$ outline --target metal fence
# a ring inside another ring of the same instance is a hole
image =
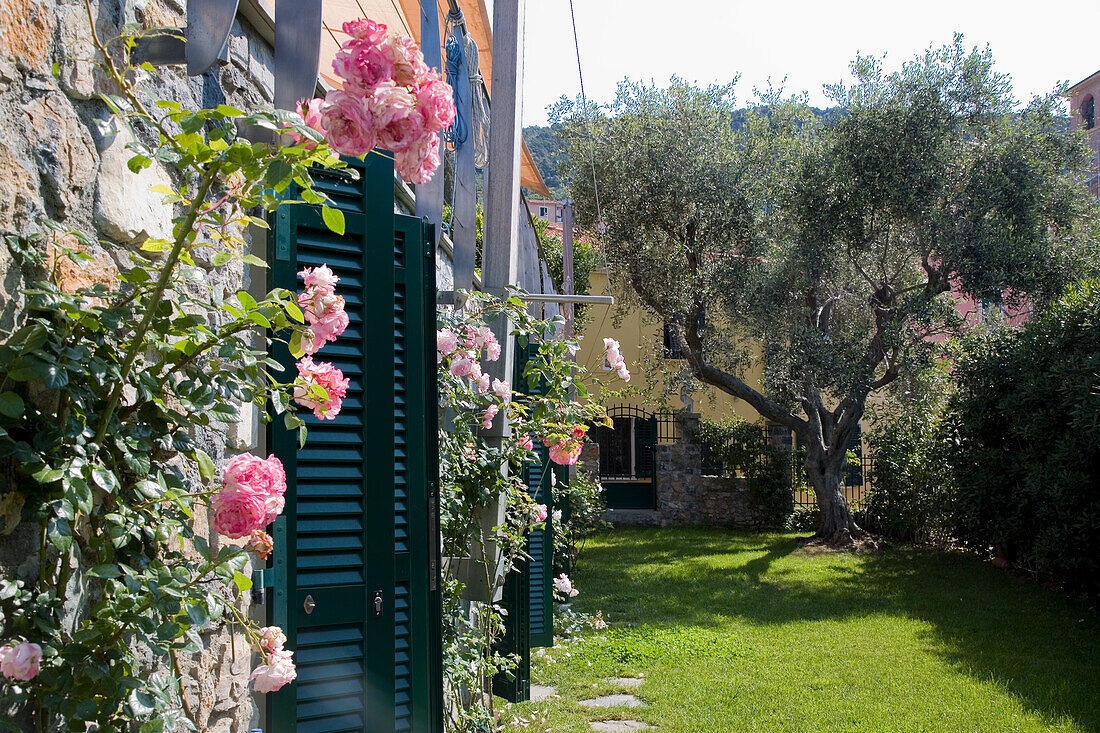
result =
[[[676,443],[683,439],[683,417],[675,412],[661,411],[651,412],[632,405],[618,405],[607,408],[611,418],[630,418],[634,423],[633,447],[635,456],[634,465],[629,468],[611,464],[612,433],[606,429],[599,430],[597,434],[601,443],[601,477],[607,479],[635,479],[652,477],[655,466],[654,453],[656,445]],[[794,455],[795,443],[790,429],[779,425],[768,424],[765,428],[765,434],[769,443],[792,451],[793,460],[791,467],[794,505],[796,509],[814,509],[817,505],[814,493],[807,485],[804,468]],[[870,487],[870,475],[873,468],[873,459],[862,446],[859,451],[860,465],[850,467],[844,479],[844,493],[854,510],[865,504]],[[723,462],[705,443],[701,447],[701,474],[707,476],[720,476],[728,474]]]

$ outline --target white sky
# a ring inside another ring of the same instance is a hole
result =
[[[699,84],[727,81],[741,71],[737,94],[740,104],[753,100],[752,87],[764,87],[769,76],[778,83],[785,75],[787,92],[808,91],[812,105],[827,105],[821,85],[848,78],[848,64],[857,52],[886,55],[888,70],[933,44],[938,47],[950,42],[955,30],[964,33],[967,47],[991,45],[997,70],[1011,75],[1017,100],[1051,90],[1058,80],[1079,81],[1100,68],[1100,6],[1093,0],[1045,0],[1041,2],[970,0],[933,0],[899,3],[888,0],[776,0],[750,3],[727,0],[574,0],[585,88],[590,99],[603,103],[612,100],[617,82],[625,76],[664,84],[673,73]],[[527,0],[524,99],[524,124],[546,124],[546,107],[563,95],[575,98],[579,89],[568,0]]]

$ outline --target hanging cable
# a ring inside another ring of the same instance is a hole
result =
[[[599,197],[595,164],[594,159],[594,143],[588,111],[587,101],[584,87],[579,45],[573,0],[569,0],[575,47],[582,104],[588,141],[589,156],[591,169],[596,210],[597,228],[601,225],[603,221]]]

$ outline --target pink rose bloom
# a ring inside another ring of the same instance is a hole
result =
[[[471,359],[464,357],[454,359],[449,366],[449,370],[451,374],[458,377],[470,375],[471,368],[477,364]]]
[[[480,393],[485,394],[490,390],[490,374],[483,374],[477,381],[477,385]]]
[[[483,373],[479,363],[475,360],[471,360],[472,362],[468,375],[471,381],[478,382],[482,379]]]
[[[232,539],[237,539],[249,536],[254,530],[263,528],[266,515],[265,502],[267,497],[245,486],[240,488],[225,488],[212,498],[211,505],[214,511],[214,529],[219,534]]]
[[[278,650],[268,654],[268,663],[259,665],[255,668],[251,676],[254,686],[254,691],[262,693],[273,692],[296,679],[296,670],[292,658],[293,653],[286,650]]]
[[[498,360],[501,354],[501,345],[495,341],[487,345],[486,350],[486,357],[488,361],[494,361]]]
[[[613,369],[618,369],[619,365],[624,362],[620,350],[620,344],[615,339],[609,338],[603,338],[606,357],[609,365]]]
[[[315,268],[304,268],[298,275],[304,279],[304,285],[308,288],[326,288],[331,292],[340,280],[327,265],[321,265]]]
[[[0,648],[0,674],[8,678],[20,681],[29,681],[39,673],[42,656],[42,647],[35,643],[23,642],[16,645],[8,645]]]
[[[535,504],[534,519],[536,523],[541,523],[546,521],[548,514],[546,504]]]
[[[397,34],[392,34],[380,45],[383,51],[393,65],[393,79],[397,84],[408,87],[414,87],[419,85],[427,78],[430,71],[424,61],[423,55],[415,42],[409,37]]]
[[[367,95],[379,84],[390,82],[394,74],[394,64],[385,40],[380,44],[364,39],[352,38],[342,44],[332,62],[332,67],[336,75],[345,80],[344,88],[360,95]]]
[[[259,644],[259,649],[269,655],[284,649],[287,638],[282,629],[276,626],[267,626],[259,630],[260,639]]]
[[[322,108],[322,120],[326,131],[326,138],[333,149],[340,154],[358,157],[368,154],[376,145],[375,123],[367,100],[358,94],[341,90],[329,92]]]
[[[554,590],[559,594],[567,598],[579,595],[579,592],[573,587],[570,579],[566,574],[562,574],[554,578]]]
[[[506,401],[510,399],[511,395],[511,389],[508,383],[498,379],[494,379],[492,382],[492,390],[495,395],[501,399]]]
[[[482,422],[482,427],[487,430],[487,429],[491,428],[493,420],[500,410],[497,405],[493,404],[489,406],[484,414]]]
[[[463,344],[466,349],[474,349],[477,345],[476,341],[477,333],[471,326],[464,326],[465,334],[463,338]]]
[[[458,339],[456,334],[449,329],[441,329],[437,331],[437,350],[443,354],[448,355],[454,352],[457,347]]]
[[[374,21],[366,18],[360,18],[356,20],[344,22],[341,29],[347,34],[358,40],[366,41],[367,43],[378,44],[385,38],[388,30],[386,25]]]
[[[374,90],[369,101],[370,109],[377,128],[377,145],[392,151],[403,151],[418,145],[424,134],[423,120],[416,109],[416,98],[405,88],[386,81],[378,85]]]
[[[343,377],[342,372],[331,364],[326,362],[316,363],[308,356],[298,362],[299,378],[295,381],[293,394],[295,401],[308,409],[312,409],[315,416],[319,419],[334,419],[338,414],[342,406],[342,398],[346,396],[349,380]]]
[[[395,152],[395,169],[403,180],[414,183],[423,184],[431,180],[441,161],[438,147],[439,139],[437,135],[433,133],[426,138],[422,138],[418,145],[411,146],[407,149]]]
[[[621,379],[625,382],[629,382],[631,377],[631,376],[626,366],[625,362],[620,362],[617,368],[617,373],[620,379]]]
[[[563,441],[555,445],[549,446],[549,456],[552,461],[560,465],[575,465],[581,453],[582,445],[580,442],[570,440],[568,441]]]
[[[528,450],[532,450],[534,446],[534,443],[529,433],[526,432],[521,435],[517,434],[513,437],[518,447]]]
[[[572,430],[572,435],[575,439],[579,440],[583,439],[586,433],[586,428],[581,425],[575,425]]]
[[[266,460],[250,454],[242,454],[233,457],[226,466],[223,473],[223,484],[228,489],[246,489],[265,496],[285,494],[286,489],[286,474],[278,457],[270,456]]]
[[[307,126],[318,132],[323,137],[327,136],[323,121],[321,110],[325,99],[319,98],[312,98],[303,106],[302,101],[297,102],[296,110]],[[292,130],[287,133],[296,145],[302,142],[303,136],[297,132]],[[315,143],[307,138],[306,143],[307,150],[315,148]]]
[[[282,494],[269,495],[265,500],[265,516],[262,525],[267,526],[274,522],[276,517],[280,515],[285,507],[285,498]]]
[[[480,326],[474,333],[474,343],[479,348],[483,347],[487,344],[495,341],[495,337],[491,329],[487,326]]]
[[[249,537],[247,545],[247,549],[253,552],[262,560],[267,560],[274,548],[272,537],[261,530],[254,530]],[[277,498],[282,499],[282,497]]]
[[[436,134],[451,125],[456,114],[451,87],[434,72],[416,89],[416,100],[417,108],[424,122],[424,128]]]
[[[299,304],[303,309],[308,325],[303,334],[301,344],[302,351],[308,354],[316,353],[326,343],[335,341],[346,329],[349,324],[349,318],[346,313],[344,299],[335,293],[331,285],[325,284],[319,284],[309,287],[297,297]]]

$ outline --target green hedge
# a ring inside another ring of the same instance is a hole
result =
[[[960,542],[983,551],[992,550],[1015,564],[1085,585],[1100,583],[1100,283],[1090,281],[1070,289],[1062,299],[1020,331],[993,332],[974,341],[956,367],[957,391],[950,401],[945,421],[946,456],[956,488],[950,512],[954,533]]]

